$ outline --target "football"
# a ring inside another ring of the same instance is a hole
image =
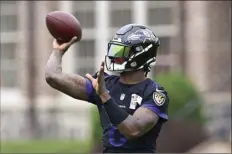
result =
[[[59,43],[63,43],[68,42],[75,36],[77,37],[77,41],[80,41],[82,37],[82,31],[80,23],[76,18],[76,17],[71,14],[67,12],[61,11],[54,11],[49,13],[48,13],[46,17],[46,24],[47,28],[50,33]]]

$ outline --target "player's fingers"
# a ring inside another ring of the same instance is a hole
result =
[[[88,73],[87,72],[86,76],[92,83],[95,79]]]
[[[100,81],[101,83],[104,82],[104,67],[101,67],[101,74]]]
[[[104,72],[104,61],[102,61],[101,65],[103,68],[103,74]]]
[[[67,46],[70,46],[77,41],[77,37],[76,36],[72,38],[67,44]]]
[[[100,84],[104,75],[104,71],[102,66],[101,66],[97,76],[97,80],[99,84]]]
[[[53,45],[58,45],[58,43],[56,39],[53,40]]]
[[[100,67],[99,76],[102,77],[104,76],[104,66],[102,66]]]
[[[70,42],[73,44],[74,43],[77,41],[77,37],[76,36],[72,38]]]
[[[102,61],[101,66],[104,67],[104,61]]]
[[[101,77],[101,73],[99,72],[102,70],[98,70],[100,71],[97,73],[97,81],[100,85],[100,83],[101,79],[100,81]]]
[[[53,42],[52,46],[53,44],[53,49],[58,49],[60,45],[56,39],[54,39]]]
[[[99,85],[101,81],[100,77],[100,73],[98,73],[97,76],[97,81]]]

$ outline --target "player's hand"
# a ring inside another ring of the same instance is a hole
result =
[[[98,71],[97,77],[96,79],[91,76],[90,74],[86,74],[86,76],[91,82],[93,86],[96,91],[96,92],[99,96],[105,92],[107,91],[106,88],[104,78],[104,62],[102,62],[100,68],[99,73]]]
[[[57,40],[58,39],[54,39],[53,44],[53,49],[60,51],[64,54],[72,44],[73,44],[77,41],[77,37],[73,37],[69,42],[60,44]]]

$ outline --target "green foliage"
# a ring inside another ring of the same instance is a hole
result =
[[[202,104],[201,97],[197,90],[194,86],[188,79],[186,76],[180,73],[174,72],[176,73],[171,72],[173,73],[166,73],[157,75],[154,79],[155,81],[165,88],[165,89],[168,93],[169,99],[170,99],[169,103],[169,107],[168,111],[169,115],[170,118],[174,118],[178,116],[185,119],[190,120],[188,121],[200,122],[200,123],[204,121],[204,119],[201,112],[201,108]],[[185,108],[187,103],[190,103],[189,107]],[[185,113],[187,112],[188,114]]]
[[[102,134],[102,129],[100,123],[100,119],[98,110],[96,106],[95,106],[93,107],[92,108],[91,116],[92,126],[92,140],[98,142],[101,140]]]

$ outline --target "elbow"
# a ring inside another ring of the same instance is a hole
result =
[[[122,125],[119,125],[119,129],[120,131],[125,137],[126,138],[129,140],[134,139],[141,137],[144,133],[143,134],[143,129],[141,129],[141,126],[136,122],[138,121],[127,121],[127,123],[123,123]]]
[[[48,85],[49,84],[51,86],[52,86],[52,82],[53,84],[55,79],[54,77],[54,74],[49,72],[45,72],[45,79]]]
[[[45,78],[46,81],[49,85],[52,81],[52,76],[47,74],[46,73]]]
[[[142,136],[142,132],[138,130],[136,131],[134,131],[130,133],[130,138],[133,139],[137,138]]]
[[[134,131],[130,131],[124,134],[127,139],[130,140],[138,138],[142,136],[142,132],[138,130],[132,130]]]

